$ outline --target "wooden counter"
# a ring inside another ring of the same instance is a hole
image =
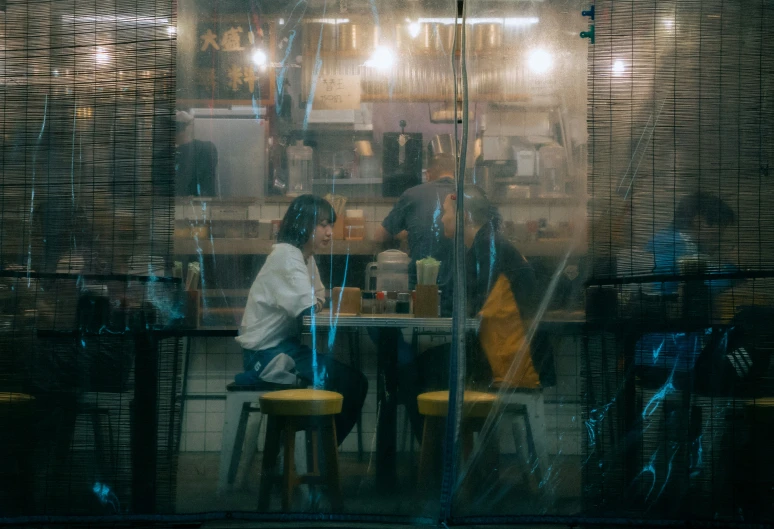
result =
[[[282,196],[268,196],[264,197],[243,197],[209,198],[204,199],[196,197],[176,197],[175,204],[185,206],[206,202],[209,206],[220,205],[239,205],[243,206],[271,204],[290,204],[296,197]],[[526,206],[585,206],[587,200],[583,197],[567,196],[557,196],[553,197],[509,198],[491,197],[492,204],[499,205]],[[348,197],[348,201],[361,205],[392,205],[397,201],[397,197],[364,196],[362,197]]]

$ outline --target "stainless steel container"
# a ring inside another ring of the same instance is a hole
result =
[[[470,26],[469,31],[470,39],[469,41],[472,45],[472,49],[477,52],[498,51],[502,48],[503,40],[503,28],[501,23],[481,23]]]
[[[375,48],[378,42],[378,29],[373,24],[348,22],[337,25],[337,33],[338,51],[345,53],[356,53],[367,54]]]
[[[447,54],[451,54],[454,48],[455,30],[457,34],[457,48],[461,47],[461,25],[449,24],[436,24],[434,38],[436,51]]]
[[[337,29],[336,24],[315,22],[304,23],[304,50],[306,55],[315,55],[318,49],[318,44],[321,53],[331,53],[336,51],[337,47]]]

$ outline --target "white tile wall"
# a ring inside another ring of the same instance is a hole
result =
[[[261,206],[261,212],[260,216],[261,220],[272,220],[281,218],[279,212],[279,206],[275,204],[265,204]]]

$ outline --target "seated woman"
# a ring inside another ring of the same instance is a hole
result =
[[[367,380],[361,372],[335,360],[331,356],[303,345],[300,340],[302,317],[322,308],[324,290],[313,255],[328,246],[332,237],[332,227],[336,220],[335,212],[328,202],[314,195],[301,195],[292,202],[285,216],[275,244],[251,287],[237,341],[243,349],[245,372],[236,376],[237,384],[256,384],[262,381],[294,383],[297,374],[300,382],[343,394],[343,411],[335,418],[339,444],[344,440],[356,422],[367,392]]]

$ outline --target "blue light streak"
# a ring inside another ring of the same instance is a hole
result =
[[[120,513],[120,501],[107,484],[99,482],[95,482],[92,488],[92,491],[100,502],[101,504],[109,506],[113,508],[114,513]]]

